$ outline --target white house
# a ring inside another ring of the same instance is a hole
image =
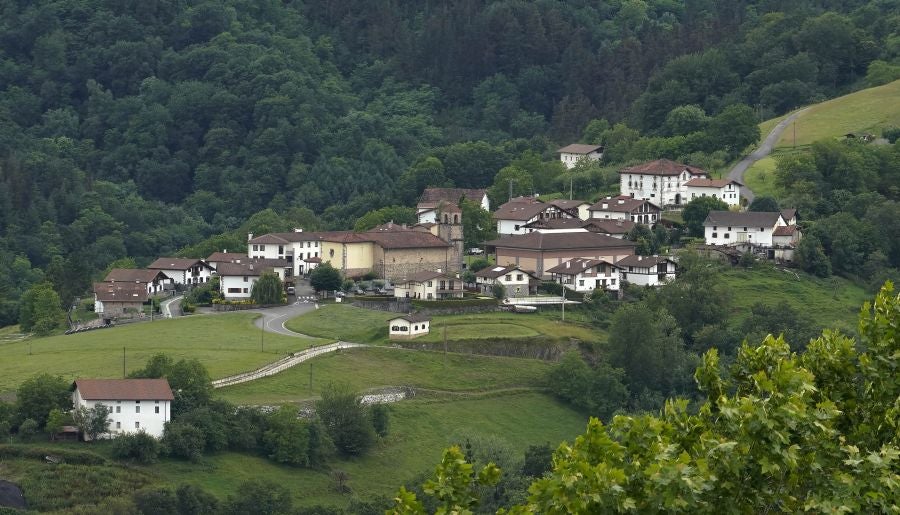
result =
[[[273,273],[283,281],[285,280],[285,274],[290,271],[290,265],[284,259],[264,259],[260,258],[248,259],[239,263],[227,262],[220,262],[217,266],[217,274],[220,279],[220,291],[226,299],[233,300],[247,299],[251,297],[253,287],[263,273],[268,272]]]
[[[110,408],[108,434],[103,436],[114,437],[120,434],[143,431],[157,438],[162,438],[165,424],[171,420],[171,403],[174,399],[173,393],[166,379],[77,379],[72,386],[72,399],[75,410],[81,407],[92,408],[101,403]]]
[[[172,286],[173,281],[160,270],[138,269],[131,269],[113,268],[104,279],[104,282],[115,283],[133,283],[143,285],[147,290],[148,294],[154,294],[159,293]]]
[[[580,160],[597,161],[601,160],[603,155],[603,146],[598,145],[578,144],[571,144],[557,150],[560,156],[560,161],[569,169],[574,168]]]
[[[607,197],[598,201],[589,208],[590,219],[626,220],[651,226],[660,220],[661,210],[655,203],[642,199],[621,195],[614,197]]]
[[[205,283],[209,281],[214,270],[211,266],[201,259],[185,258],[161,257],[152,263],[147,268],[151,270],[159,270],[169,278],[177,285],[196,285]]]
[[[477,287],[482,293],[491,294],[495,284],[500,284],[505,287],[506,297],[514,297],[522,295],[529,295],[540,281],[532,272],[524,270],[516,265],[511,265],[507,266],[494,266],[485,268],[475,273]],[[533,289],[531,284],[536,284]]]
[[[567,219],[580,219],[577,205],[574,209],[570,209],[557,202],[543,202],[534,197],[517,197],[500,206],[493,216],[497,224],[497,231],[499,235],[510,235],[527,234],[534,231],[526,227],[527,225],[541,220]]]
[[[313,232],[306,232],[299,228],[295,228],[292,232],[282,233],[271,233],[255,237],[248,233],[248,246],[247,255],[253,258],[280,259],[287,261],[289,270],[285,272],[287,282],[292,282],[293,278],[310,272],[321,262],[323,245],[322,238],[331,233]]]
[[[249,261],[251,259],[248,254],[243,253],[229,252],[225,250],[221,252],[215,252],[211,254],[205,260],[207,264],[209,264],[215,271],[220,263],[240,263]]]
[[[418,272],[407,275],[405,279],[395,282],[393,295],[397,298],[406,298],[428,300],[440,300],[463,297],[463,281],[457,275],[448,275],[439,270]]]
[[[554,282],[558,283],[571,290],[578,292],[590,292],[596,289],[612,291],[619,291],[621,283],[618,266],[606,260],[576,258],[560,264],[548,270]]]
[[[431,318],[426,316],[414,314],[404,315],[393,318],[388,321],[389,335],[389,339],[412,339],[429,333]]]
[[[621,259],[614,264],[620,269],[621,277],[621,281],[643,286],[657,286],[674,279],[677,269],[677,264],[672,258],[665,256],[645,256],[633,255]]]
[[[743,185],[738,181],[730,179],[717,179],[693,178],[685,183],[687,202],[696,198],[703,197],[713,197],[721,200],[730,206],[736,206],[740,205],[740,190]]]
[[[703,223],[705,239],[705,243],[711,245],[727,245],[746,244],[764,247],[772,247],[774,232],[778,227],[787,226],[780,212],[753,212],[711,211]]]
[[[688,203],[686,183],[693,179],[700,178],[709,178],[709,173],[699,168],[679,163],[666,159],[660,159],[620,170],[620,191],[622,195],[650,201],[660,207],[679,206]]]

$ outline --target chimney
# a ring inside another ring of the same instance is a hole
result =
[[[252,240],[253,238],[253,233],[251,232],[252,233],[248,233],[248,241]]]

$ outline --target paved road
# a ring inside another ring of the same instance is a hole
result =
[[[314,300],[310,300],[316,295],[306,280],[298,279],[296,286],[296,297],[289,298],[290,303],[286,306],[248,311],[263,315],[254,321],[257,327],[261,327],[267,332],[296,337],[309,338],[309,336],[291,331],[284,327],[284,323],[290,319],[316,309],[316,304]]]
[[[767,136],[759,148],[744,158],[732,168],[728,174],[728,178],[743,183],[746,170],[755,162],[769,155],[784,131],[796,118],[809,108],[804,108],[792,114],[777,124]],[[754,195],[750,189],[745,186],[742,189],[742,196],[747,198],[748,203],[753,201]]]
[[[160,303],[160,311],[165,318],[171,318],[181,315],[181,307],[180,305],[184,295],[180,295],[166,300]]]
[[[361,347],[365,347],[368,345],[340,341],[331,344],[315,347],[294,353],[291,355],[274,362],[267,364],[256,370],[235,375],[212,381],[213,388],[220,388],[234,385],[259,379],[276,374],[286,369],[297,365],[312,358],[328,353],[350,348]]]

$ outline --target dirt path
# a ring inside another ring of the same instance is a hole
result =
[[[804,108],[790,115],[776,125],[770,132],[759,147],[750,154],[746,156],[731,169],[728,174],[728,178],[739,182],[744,183],[744,175],[747,169],[757,161],[769,155],[772,151],[786,128],[799,116],[810,108]],[[752,202],[754,198],[753,192],[747,187],[743,186],[741,190],[741,195],[747,199],[748,203]]]

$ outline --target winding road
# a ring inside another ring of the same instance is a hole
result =
[[[810,108],[805,108],[793,113],[777,124],[770,132],[759,147],[754,151],[746,156],[731,169],[728,174],[728,178],[739,182],[744,183],[744,175],[747,169],[757,161],[769,155],[772,151],[786,128],[799,116]],[[747,198],[748,203],[752,202],[754,198],[753,192],[747,187],[743,185],[742,190],[742,196]]]

